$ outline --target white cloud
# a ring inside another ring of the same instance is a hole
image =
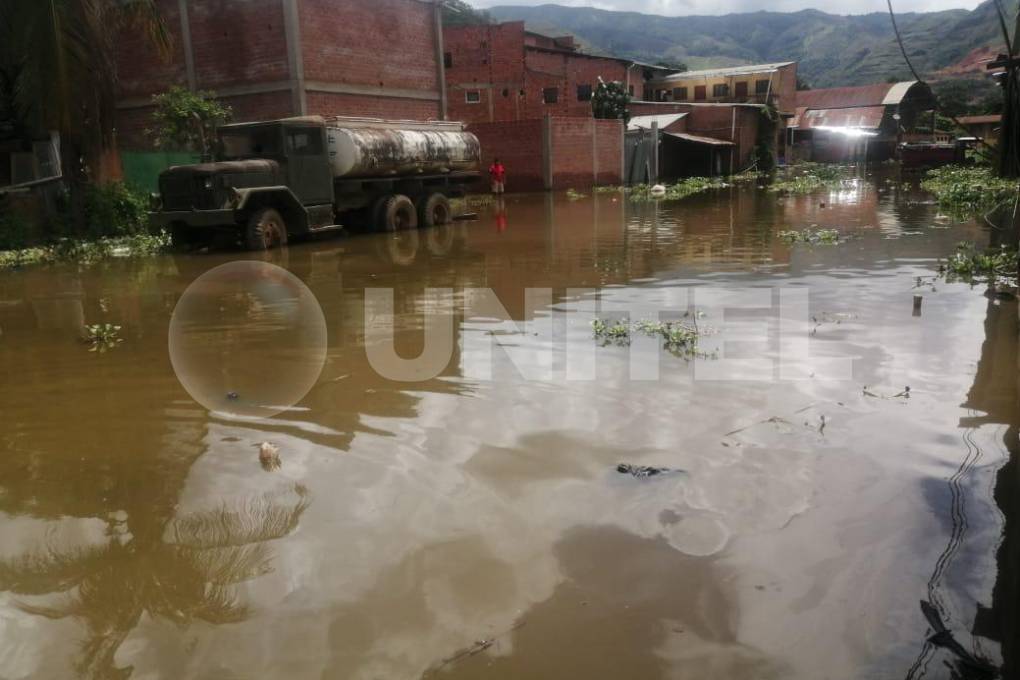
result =
[[[810,8],[836,14],[858,14],[887,11],[885,0],[849,0],[841,3],[837,6],[817,0],[773,0],[767,3],[760,0],[558,0],[555,4],[576,7],[590,7],[607,10],[628,11],[672,16],[691,15],[717,15],[731,13],[765,11],[792,12]],[[929,12],[955,8],[973,9],[981,0],[893,0],[894,9],[898,12]],[[484,8],[500,5],[533,5],[548,4],[551,0],[469,0],[471,4],[479,8]]]

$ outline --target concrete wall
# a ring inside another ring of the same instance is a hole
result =
[[[118,118],[118,139],[123,149],[152,148],[142,131],[151,125],[151,96],[176,85],[212,91],[234,110],[234,121],[259,120],[306,114],[361,115],[395,118],[435,119],[442,116],[437,24],[434,5],[412,0],[156,0],[175,47],[168,60],[163,60],[144,38],[129,30],[118,37],[117,64],[121,82]]]
[[[748,167],[752,160],[760,125],[762,121],[759,108],[746,106],[706,105],[675,103],[659,103],[633,102],[630,107],[631,116],[688,112],[686,119],[686,133],[734,142],[736,146],[733,171],[738,172]],[[783,134],[780,129],[776,135]]]

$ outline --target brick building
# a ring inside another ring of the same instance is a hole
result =
[[[775,63],[681,72],[653,79],[647,84],[643,99],[660,102],[731,103],[771,104],[782,114],[793,115],[796,107],[797,89],[797,62],[780,62]]]
[[[445,92],[440,5],[428,0],[177,0],[158,0],[158,5],[173,40],[173,52],[169,61],[162,60],[142,36],[126,33],[118,39],[118,68],[120,79],[118,138],[122,149],[152,148],[143,131],[150,123],[151,97],[176,84],[199,90],[210,90],[233,109],[236,122],[301,115],[359,115],[413,119],[443,119]]]
[[[629,60],[581,53],[572,36],[550,37],[526,30],[524,22],[507,22],[503,24],[448,27],[444,29],[444,57],[449,115],[453,119],[475,122],[516,121],[553,116],[582,117],[591,115],[591,96],[599,77],[606,81],[619,81],[628,85],[633,93],[643,93],[645,79],[669,72],[664,69],[638,64]]]

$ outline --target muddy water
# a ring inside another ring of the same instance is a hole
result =
[[[961,239],[989,242],[985,227],[943,219],[922,196],[880,180],[841,191],[784,200],[750,186],[660,206],[630,204],[611,194],[570,202],[564,197],[514,197],[480,210],[480,220],[440,232],[305,242],[274,258],[314,293],[328,333],[321,372],[307,396],[271,419],[238,416],[233,402],[287,400],[295,381],[274,368],[316,354],[315,333],[287,333],[287,314],[197,312],[188,323],[231,366],[222,372],[210,358],[180,380],[167,350],[171,319],[179,300],[196,278],[240,254],[194,255],[0,273],[0,678],[20,678],[894,678],[947,677],[960,656],[925,641],[933,630],[918,604],[927,601],[964,651],[1011,674],[1017,668],[1017,308],[965,285],[922,282]],[[717,354],[686,363],[645,338],[626,346],[595,346],[583,311],[596,299],[607,307],[638,303],[699,309]],[[442,365],[405,382],[381,376],[365,351],[389,346],[375,330],[390,327],[400,356],[416,357],[433,322],[449,324],[454,342]],[[123,342],[106,353],[91,352],[75,338],[83,322],[120,324]],[[852,238],[839,246],[785,246],[779,230],[833,227]],[[783,327],[801,342],[792,353],[781,344],[781,291],[807,290],[809,311]],[[769,361],[762,374],[715,380],[698,371],[731,359]],[[671,474],[639,479],[616,472],[618,463],[672,468]],[[592,362],[594,380],[568,380],[566,366],[576,355]],[[849,361],[850,373],[829,380],[818,367],[823,357]],[[268,441],[279,447],[280,468],[260,466],[258,444]],[[365,293],[393,289],[393,321]],[[511,321],[473,304],[485,296],[489,289]],[[469,350],[492,343],[488,377]],[[548,289],[548,298],[528,301],[527,288]],[[911,313],[916,293],[924,296],[921,316]],[[203,404],[181,386],[190,379]],[[657,380],[639,374],[657,364]]]

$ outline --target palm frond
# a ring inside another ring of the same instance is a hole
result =
[[[0,560],[0,591],[9,591],[23,595],[37,595],[65,591],[79,584],[91,575],[99,571],[110,557],[113,547],[108,544],[61,551],[51,546],[44,549],[8,560]]]
[[[216,510],[194,513],[171,521],[167,527],[166,542],[179,546],[202,549],[245,545],[282,538],[295,530],[309,504],[307,497],[302,495],[297,504],[290,506],[277,504],[269,494],[252,498],[235,505],[225,503]]]
[[[261,544],[204,549],[177,548],[180,559],[188,564],[192,569],[203,577],[205,583],[221,586],[231,585],[262,576],[270,571],[271,552],[268,545]]]

